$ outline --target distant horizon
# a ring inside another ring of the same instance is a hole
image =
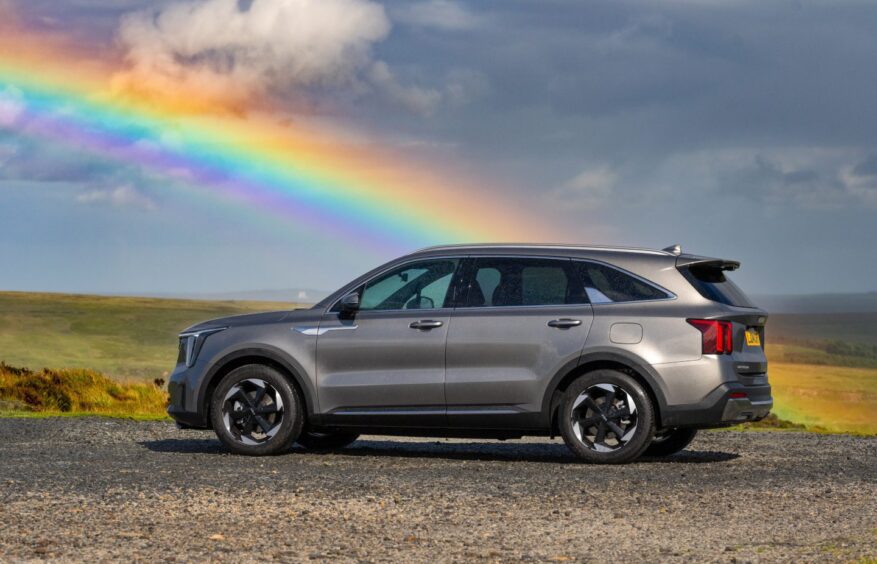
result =
[[[204,301],[242,301],[312,305],[317,303],[340,288],[329,290],[320,290],[309,288],[246,290],[227,292],[100,292],[78,291],[40,291],[0,288],[1,293],[97,296],[112,298],[143,298]],[[757,305],[775,313],[877,313],[877,289],[864,292],[824,292],[779,294],[775,293],[747,293]]]

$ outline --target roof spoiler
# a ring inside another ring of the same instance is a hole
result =
[[[740,262],[738,261],[714,258],[689,255],[681,255],[677,258],[676,267],[685,267],[689,268],[694,267],[708,269],[717,269],[723,271],[734,271],[740,267]]]

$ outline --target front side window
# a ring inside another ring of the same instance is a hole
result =
[[[563,259],[521,258],[491,258],[475,258],[474,269],[465,303],[466,307],[485,307],[555,305],[588,303],[586,299],[573,282],[575,273],[571,261]]]
[[[422,261],[401,266],[368,282],[363,289],[360,300],[360,311],[375,311],[442,308],[450,301],[448,296],[458,259],[437,259]]]
[[[589,301],[594,304],[666,299],[670,297],[667,293],[637,278],[609,266],[597,263],[579,262],[580,280]]]

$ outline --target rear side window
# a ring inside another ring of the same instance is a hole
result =
[[[584,291],[591,303],[595,304],[667,299],[672,297],[664,291],[644,281],[619,270],[603,264],[586,262],[578,262],[581,282]]]
[[[577,292],[576,273],[572,262],[565,259],[518,258],[476,258],[467,297],[465,303],[466,307],[482,307],[556,305],[588,303],[582,292]]]
[[[727,305],[750,308],[756,307],[736,284],[728,278],[724,270],[718,267],[693,265],[689,267],[679,267],[680,271],[683,275],[702,296],[710,300]]]

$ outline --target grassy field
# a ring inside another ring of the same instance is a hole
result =
[[[772,362],[769,369],[769,376],[775,401],[773,412],[780,419],[804,425],[808,428],[836,432],[875,435],[877,431],[877,369],[853,368],[821,365],[791,364]]]
[[[177,333],[194,323],[212,318],[270,310],[292,309],[297,304],[263,302],[207,301],[10,292],[0,292],[0,360],[12,366],[92,369],[123,381],[129,380],[142,381],[166,376],[175,364],[177,348]]]
[[[0,292],[0,361],[34,370],[26,379],[9,377],[10,369],[0,367],[0,413],[23,406],[18,387],[49,399],[31,408],[43,411],[73,413],[79,412],[126,413],[141,416],[163,416],[164,391],[153,380],[165,378],[175,363],[178,331],[198,321],[228,315],[293,308],[295,304],[263,302],[227,302]],[[877,434],[877,314],[818,314],[811,316],[773,315],[768,325],[768,354],[775,401],[774,413],[783,420],[826,431]],[[53,408],[50,383],[66,390],[68,398]],[[71,385],[84,387],[79,396],[70,389]],[[73,370],[41,370],[45,367]]]
[[[0,361],[0,413],[98,414],[136,418],[151,418],[164,417],[167,403],[167,393],[161,381],[138,383],[122,383],[93,370],[83,369],[43,369],[36,372],[26,368],[11,367]]]

